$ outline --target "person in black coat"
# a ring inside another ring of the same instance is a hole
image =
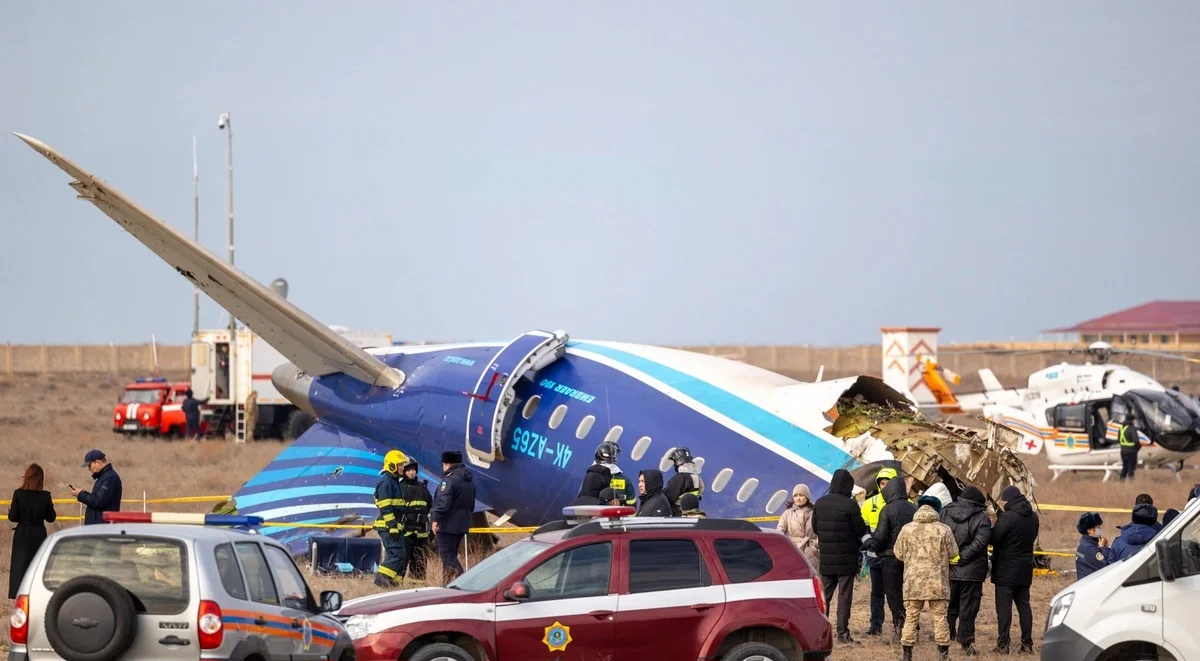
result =
[[[201,400],[194,397],[194,392],[190,388],[185,391],[185,398],[181,405],[181,409],[184,413],[185,417],[185,438],[192,438],[200,441],[202,436],[200,424],[201,414],[201,405],[206,404],[208,399]]]
[[[1021,653],[1032,652],[1032,613],[1030,607],[1030,590],[1034,565],[1034,547],[1040,528],[1039,517],[1018,487],[1009,485],[1001,493],[1002,509],[991,532],[990,543],[993,548],[991,581],[995,586],[995,599],[998,629],[996,653],[1007,654],[1009,649],[1012,606],[1016,603],[1021,633]]]
[[[71,495],[86,506],[83,525],[104,523],[103,512],[110,511],[120,511],[122,496],[122,480],[101,450],[94,449],[86,453],[82,466],[88,468],[91,472],[94,483],[92,492],[72,487]]]
[[[16,599],[19,587],[25,573],[47,535],[45,523],[53,523],[57,517],[50,492],[43,490],[44,480],[43,468],[33,462],[24,473],[21,487],[14,491],[8,513],[8,520],[17,524],[14,529],[9,570],[10,576],[9,599]]]
[[[818,540],[820,557],[819,564],[826,605],[830,605],[836,588],[838,605],[837,620],[837,644],[845,646],[859,646],[858,642],[850,638],[849,623],[855,577],[859,572],[861,547],[871,537],[859,507],[852,497],[854,482],[852,475],[844,469],[838,469],[832,474],[828,492],[816,501],[813,508],[812,525]]]
[[[476,490],[473,480],[473,475],[462,463],[462,453],[457,451],[449,451],[442,454],[444,477],[438,487],[434,503],[430,511],[431,529],[435,536],[443,568],[445,584],[465,572],[458,558],[460,544],[470,528],[470,520],[476,504]]]
[[[969,485],[961,494],[957,500],[943,510],[940,517],[941,522],[950,527],[959,550],[957,558],[952,560],[949,574],[951,589],[947,615],[951,637],[958,640],[967,656],[978,654],[973,644],[975,637],[975,623],[981,604],[983,583],[988,576],[988,559],[987,552],[992,526],[985,507],[985,497],[978,488]]]
[[[638,487],[640,495],[640,501],[635,517],[672,517],[672,509],[669,501],[663,492],[663,473],[657,469],[647,469],[639,472]]]
[[[594,463],[587,469],[576,499],[572,502],[571,506],[601,505],[600,492],[609,487],[611,479],[611,470],[607,467],[598,463]]]
[[[874,549],[881,561],[887,605],[892,614],[893,624],[893,642],[898,642],[906,618],[903,600],[903,563],[896,558],[893,552],[893,548],[902,528],[912,521],[917,509],[916,505],[908,499],[908,487],[905,480],[898,477],[890,481],[884,489],[885,507],[880,511],[879,522],[872,536],[870,546]]]

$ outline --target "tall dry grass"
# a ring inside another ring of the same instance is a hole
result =
[[[285,445],[278,441],[262,441],[241,445],[214,441],[204,443],[125,439],[110,432],[111,409],[126,380],[97,375],[45,377],[25,376],[0,377],[0,478],[6,479],[0,498],[9,498],[27,464],[36,461],[47,471],[47,488],[58,498],[69,498],[68,483],[86,487],[92,481],[80,464],[86,451],[95,447],[105,451],[122,477],[126,499],[152,498],[229,494],[264,467]],[[1041,503],[1131,508],[1137,493],[1151,493],[1160,512],[1171,506],[1181,509],[1189,486],[1200,480],[1196,472],[1185,472],[1180,480],[1166,471],[1141,471],[1134,483],[1102,482],[1098,474],[1065,475],[1052,483],[1043,457],[1033,457],[1026,461],[1040,481],[1034,497]],[[1034,635],[1039,644],[1051,596],[1072,581],[1073,560],[1054,557],[1051,565],[1063,575],[1036,578],[1033,589]],[[1072,552],[1079,538],[1074,528],[1077,513],[1043,512],[1040,545],[1047,550]],[[348,599],[378,592],[369,578],[312,576],[313,591],[338,590]],[[994,592],[987,582],[978,623],[978,647],[986,652],[995,642]],[[899,657],[898,649],[862,638],[865,646],[856,650],[835,650],[833,660]],[[869,582],[856,583],[851,632],[865,631],[868,623]],[[925,615],[922,626],[923,637],[914,659],[936,659],[936,649],[927,638],[933,627]],[[11,534],[0,536],[0,585],[7,587]],[[207,511],[212,504],[176,504],[155,506],[168,511]],[[1110,538],[1116,535],[1116,526],[1129,520],[1128,515],[1104,515]],[[77,505],[57,505],[60,516],[79,515]],[[0,622],[7,621],[11,603],[0,599]],[[429,576],[440,576],[440,565],[435,557],[429,561]],[[0,635],[0,652],[7,649],[7,628]],[[52,531],[78,522],[62,522],[50,526]],[[141,509],[140,503],[126,503],[126,509]],[[1005,658],[982,654],[978,659]],[[516,536],[502,535],[503,544]],[[481,558],[472,553],[471,565]],[[1013,640],[1018,637],[1014,621]]]

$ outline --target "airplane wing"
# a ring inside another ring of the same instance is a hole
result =
[[[80,197],[92,203],[230,313],[242,320],[256,333],[304,372],[314,376],[342,373],[369,384],[396,388],[404,382],[404,374],[368,353],[292,304],[140,207],[103,181],[92,175],[37,139],[17,133],[19,138],[76,180],[69,185],[78,192]]]

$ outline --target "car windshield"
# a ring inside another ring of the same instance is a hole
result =
[[[133,595],[139,612],[154,614],[175,614],[183,612],[191,598],[186,573],[186,551],[181,543],[174,540],[113,534],[104,536],[74,536],[60,539],[51,551],[42,580],[47,589],[53,591],[69,580],[84,575],[106,576],[115,580]]]
[[[158,389],[126,389],[121,398],[121,403],[137,403],[152,404],[160,401],[162,391]]]
[[[1172,391],[1164,392],[1138,389],[1125,394],[1138,401],[1138,407],[1151,428],[1159,433],[1176,434],[1187,432],[1194,424],[1198,416],[1191,402],[1186,401],[1185,397]]]
[[[515,543],[491,555],[447,585],[448,588],[474,592],[495,588],[499,582],[534,557],[552,545],[541,542],[537,542],[527,539]]]

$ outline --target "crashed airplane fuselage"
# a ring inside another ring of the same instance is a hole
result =
[[[937,481],[973,483],[991,495],[1010,482],[1030,487],[1024,468],[1009,451],[932,423],[915,421],[912,403],[878,379],[868,376],[807,384],[737,361],[654,346],[569,339],[564,332],[531,331],[507,342],[388,347],[364,351],[208,251],[41,142],[21,136],[31,146],[73,177],[72,187],[292,362],[277,369],[271,379],[281,394],[319,420],[233,496],[235,510],[285,524],[263,530],[301,553],[309,536],[325,532],[309,526],[360,520],[369,524],[377,514],[373,494],[383,455],[394,447],[417,459],[437,490],[443,451],[459,451],[473,471],[479,510],[489,510],[517,525],[537,525],[561,517],[562,508],[574,500],[599,443],[616,440],[622,449],[618,464],[635,486],[641,469],[670,470],[670,450],[685,445],[697,459],[707,486],[702,505],[710,517],[759,517],[779,514],[794,485],[806,483],[815,499],[826,492],[832,472],[843,467],[861,478],[882,462],[898,459],[921,486]]]

